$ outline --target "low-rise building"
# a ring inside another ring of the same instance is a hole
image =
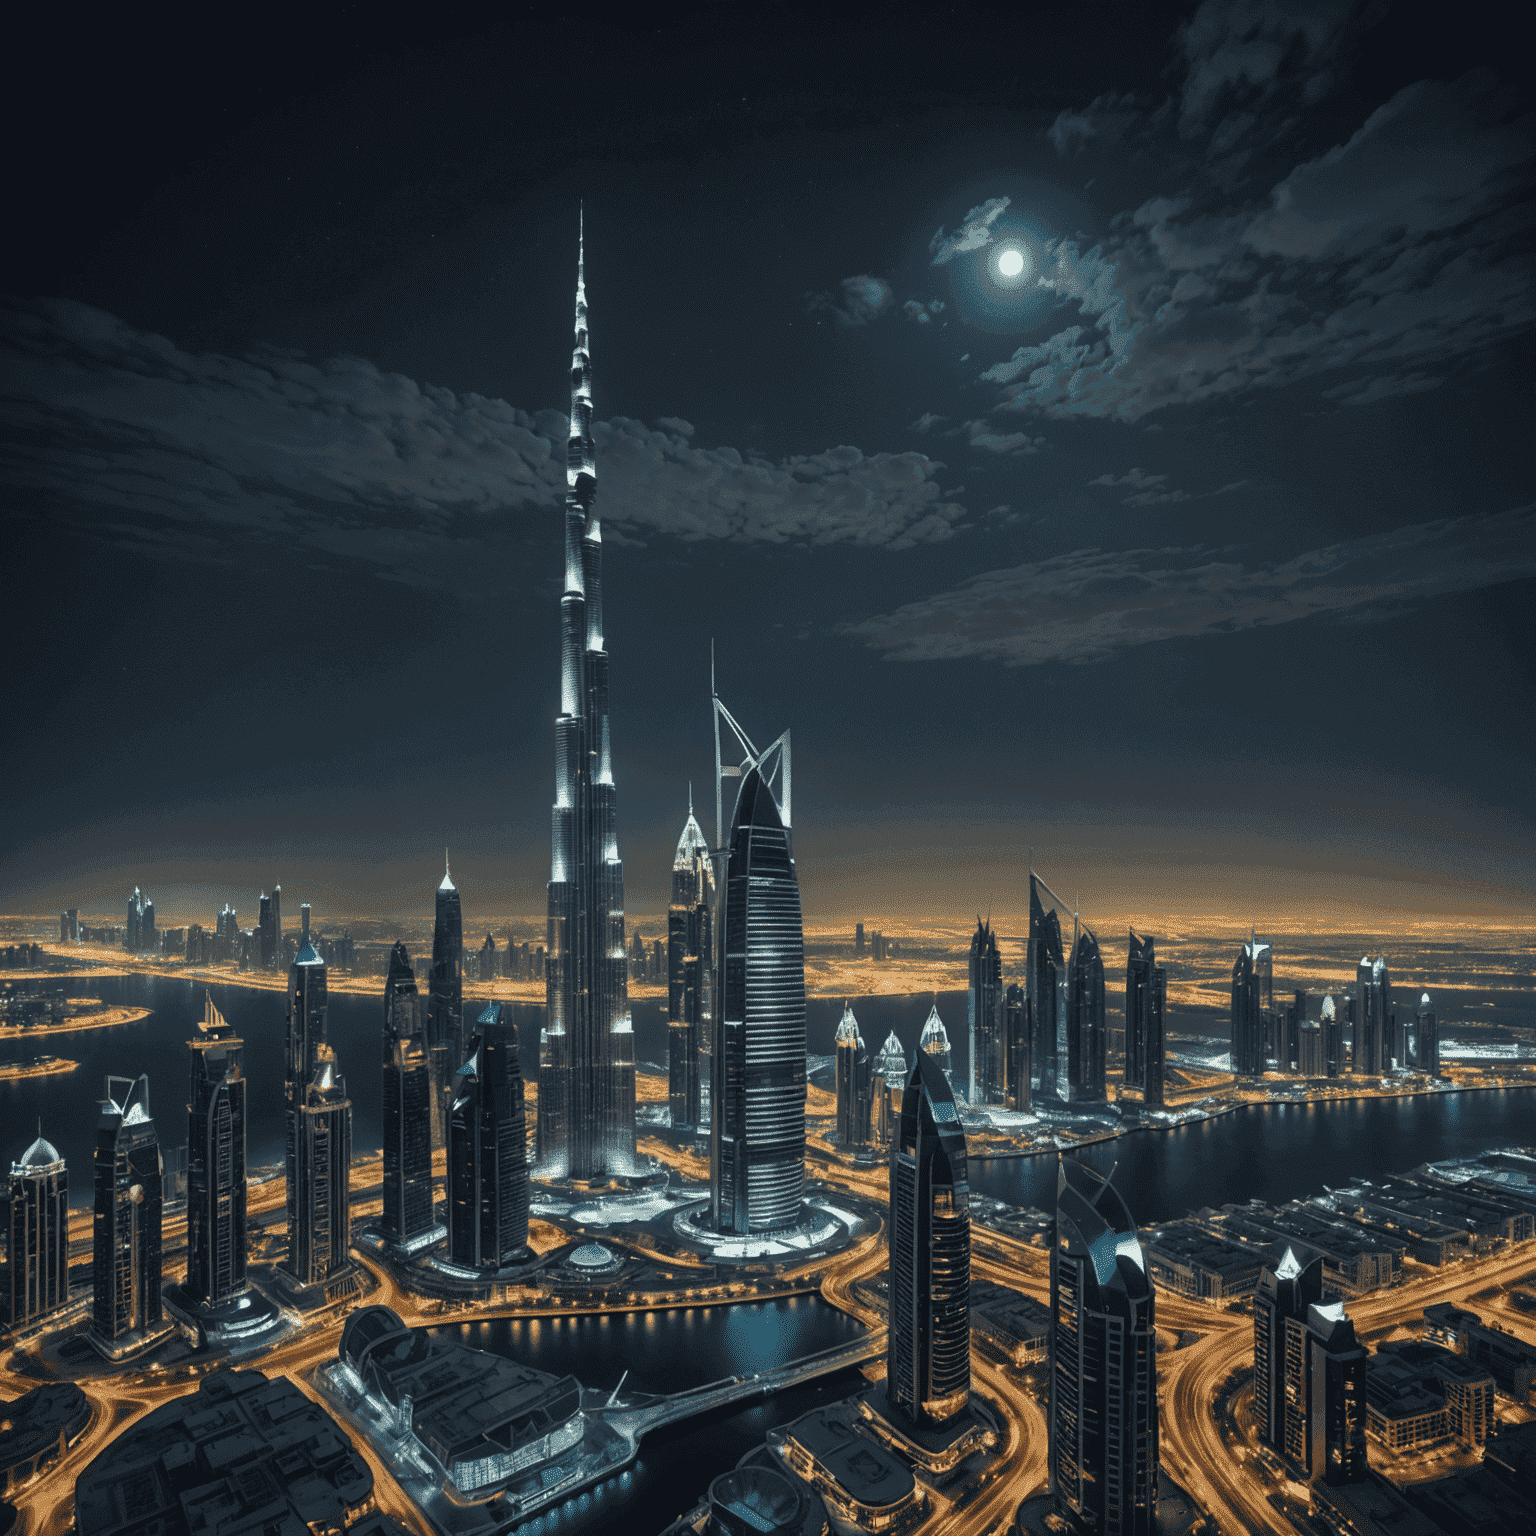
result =
[[[198,1389],[159,1407],[115,1438],[81,1473],[75,1483],[74,1529],[78,1536],[188,1536],[207,1531],[318,1533],[349,1531],[350,1536],[403,1536],[398,1526],[376,1512],[373,1474],[334,1420],[288,1379],[251,1370],[216,1372],[202,1379]]]
[[[570,1376],[559,1378],[503,1358],[409,1329],[392,1309],[376,1305],[356,1312],[349,1320],[341,1338],[340,1358],[375,1409],[390,1414],[401,1431],[410,1431],[420,1449],[461,1494],[483,1498],[512,1481],[548,1485],[571,1473],[586,1434],[579,1381]]]
[[[1466,1449],[1479,1449],[1486,1443],[1494,1418],[1494,1379],[1486,1369],[1436,1344],[1415,1342],[1383,1344],[1371,1359],[1366,1377],[1367,1432],[1391,1451],[1403,1452],[1452,1438]]]
[[[1475,1313],[1445,1303],[1425,1308],[1426,1338],[1487,1369],[1493,1378],[1499,1391],[1521,1402],[1530,1402],[1536,1395],[1536,1350],[1497,1325],[1485,1323]]]
[[[835,1405],[815,1409],[768,1435],[768,1444],[797,1476],[815,1490],[839,1524],[872,1533],[900,1531],[920,1518],[924,1497],[911,1471],[889,1449],[858,1432],[846,1407]]]
[[[91,1418],[90,1404],[83,1391],[74,1383],[48,1383],[36,1387],[12,1401],[0,1403],[0,1491],[10,1492],[66,1452],[88,1426]]]
[[[1154,1282],[1182,1296],[1223,1305],[1253,1295],[1261,1269],[1277,1260],[1279,1245],[1244,1245],[1213,1234],[1197,1220],[1171,1222],[1142,1232],[1142,1243]]]
[[[970,1321],[973,1335],[986,1341],[1018,1366],[1045,1358],[1049,1349],[1050,1311],[1044,1304],[1011,1288],[972,1278],[970,1286]]]

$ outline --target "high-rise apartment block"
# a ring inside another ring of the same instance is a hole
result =
[[[843,1147],[854,1148],[866,1145],[871,1140],[872,1080],[871,1063],[855,1015],[845,1000],[845,1012],[836,1030],[834,1043],[837,1139]]]
[[[247,1266],[246,1082],[242,1074],[243,1043],[205,993],[205,1009],[198,1036],[191,1041],[191,1075],[188,1130],[187,1279],[185,1289],[191,1299],[211,1308],[220,1306],[245,1291]]]
[[[1005,1103],[1007,1052],[1003,1015],[1002,961],[997,941],[988,921],[979,918],[970,945],[967,1032],[968,1054],[967,1100],[976,1106]]]
[[[1075,1529],[1095,1535],[1151,1536],[1155,1529],[1159,1466],[1154,1293],[1134,1222],[1115,1188],[1084,1164],[1063,1160],[1058,1163],[1056,1235],[1051,1260],[1051,1386],[1049,1410],[1051,1487],[1057,1512]]]
[[[1106,1055],[1107,1041],[1104,967],[1098,941],[1092,930],[1084,927],[1075,941],[1068,973],[1067,1044],[1069,1096],[1076,1103],[1099,1103],[1106,1099]]]
[[[133,1341],[153,1334],[162,1326],[162,1162],[155,1127],[150,1116],[148,1078],[107,1077],[94,1157],[92,1341],[110,1356]]]
[[[899,1121],[891,1148],[889,1183],[890,1253],[889,1276],[889,1322],[886,1395],[892,1408],[918,1430],[941,1428],[955,1421],[968,1408],[970,1384],[970,1229],[966,1146],[952,1089],[932,1054],[917,1051],[902,1097]]]
[[[708,1037],[713,1015],[713,929],[714,873],[707,842],[694,816],[690,801],[689,813],[675,853],[668,918],[667,959],[669,1072],[669,1100],[673,1127],[702,1127],[701,1051]]]
[[[1129,929],[1125,1015],[1125,1086],[1142,1090],[1144,1105],[1157,1107],[1164,1104],[1166,970],[1156,963],[1155,937],[1138,935]]]
[[[387,1241],[409,1253],[444,1235],[436,1222],[430,1120],[432,1094],[429,1055],[421,1017],[419,991],[405,944],[397,941],[391,952],[384,994],[383,1060],[382,1069],[383,1197],[380,1227]]]
[[[9,1182],[0,1198],[0,1220],[3,1224],[6,1263],[0,1273],[0,1304],[4,1310],[3,1322],[13,1328],[29,1324],[65,1306],[69,1300],[68,1178],[65,1162],[55,1147],[39,1131],[37,1137],[11,1166]]]
[[[454,1264],[474,1270],[494,1271],[527,1257],[529,1198],[525,1098],[515,1029],[502,1019],[501,1006],[492,1002],[480,1015],[465,1063],[456,1072],[450,1122],[448,1194],[448,1253]]]

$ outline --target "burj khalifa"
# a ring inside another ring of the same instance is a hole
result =
[[[556,723],[556,798],[552,815],[552,871],[548,891],[547,1018],[541,1038],[538,1107],[538,1177],[595,1181],[633,1172],[635,1139],[634,1037],[628,1009],[622,871],[617,842],[608,709],[608,656],[604,647],[601,576],[602,536],[595,500],[596,484],[583,238],[578,263],[565,500],[565,577],[561,608],[561,708]]]

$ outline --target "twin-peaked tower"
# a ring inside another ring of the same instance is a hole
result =
[[[556,799],[552,815],[552,872],[548,890],[547,1026],[541,1041],[538,1128],[539,1174],[545,1178],[596,1179],[632,1171],[634,1154],[634,1045],[627,1000],[622,864],[618,851],[608,711],[608,658],[604,645],[601,593],[601,524],[595,505],[596,482],[583,243],[578,263],[565,508],[565,577],[561,608],[561,705],[556,724]]]

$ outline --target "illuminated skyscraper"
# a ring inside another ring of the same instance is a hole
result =
[[[1437,1018],[1429,993],[1423,992],[1416,1014],[1415,1051],[1414,1061],[1417,1070],[1435,1078],[1440,1075],[1438,1026]]]
[[[63,1157],[39,1132],[38,1136],[11,1166],[9,1183],[0,1199],[0,1220],[3,1224],[7,1261],[0,1273],[5,1287],[0,1299],[6,1325],[19,1326],[47,1315],[69,1302],[68,1177]]]
[[[714,874],[707,843],[693,814],[690,794],[689,814],[677,846],[673,868],[667,944],[668,992],[669,1096],[672,1126],[700,1127],[702,1123],[701,1084],[701,1051],[708,1037],[712,1015],[713,952],[712,913]]]
[[[148,1078],[131,1079],[107,1076],[94,1160],[92,1337],[109,1351],[132,1336],[151,1334],[162,1324],[162,1166],[157,1135],[149,1111]]]
[[[413,969],[403,943],[397,942],[392,949],[384,996],[383,1061],[382,1067],[383,1197],[380,1226],[389,1242],[412,1251],[443,1235],[435,1219],[430,1120],[431,1102],[430,1063],[420,1013],[420,1001]]]
[[[846,1147],[863,1146],[870,1140],[871,1104],[871,1063],[855,1016],[845,1000],[845,1011],[836,1031],[834,1051],[835,1059],[836,1111],[837,1136],[840,1144]]]
[[[1056,1238],[1051,1257],[1051,1311],[1050,1478],[1056,1509],[1074,1528],[1098,1536],[1150,1536],[1155,1529],[1159,1460],[1155,1354],[1154,1295],[1134,1223],[1117,1190],[1085,1165],[1065,1160],[1058,1163]]]
[[[1336,1008],[1332,995],[1325,995],[1320,1014],[1320,1024],[1324,1062],[1324,1074],[1331,1079],[1341,1075],[1343,1060],[1342,1028],[1336,1014]]]
[[[525,1099],[515,1027],[502,1021],[500,1005],[492,1003],[480,1014],[465,1063],[456,1072],[450,1122],[449,1173],[449,1255],[455,1264],[477,1270],[495,1270],[527,1257],[529,1202]]]
[[[1258,946],[1250,941],[1241,947],[1233,969],[1231,996],[1231,1063],[1233,1072],[1240,1076],[1260,1076],[1265,1070],[1264,1040],[1261,978],[1256,968]]]
[[[286,1041],[288,1270],[302,1285],[323,1284],[348,1266],[350,1192],[351,1108],[335,1056],[326,1039],[328,1000],[326,967],[306,936],[290,969]]]
[[[566,477],[564,594],[561,601],[561,711],[556,723],[556,800],[552,815],[552,861],[548,913],[547,1041],[541,1043],[539,1164],[543,1177],[582,1179],[629,1173],[634,1165],[634,1045],[627,999],[622,861],[618,850],[609,722],[609,682],[601,594],[602,527],[595,505],[595,459],[583,244],[578,266]],[[546,1085],[543,1068],[546,1058],[552,1070]]]
[[[188,1134],[188,1264],[185,1292],[194,1300],[214,1308],[245,1291],[247,1266],[246,1083],[241,1071],[243,1043],[205,994],[205,1010],[198,1037],[191,1040],[191,1075]]]
[[[872,1079],[872,1138],[884,1146],[892,1140],[900,1113],[901,1099],[907,1074],[906,1055],[895,1033],[891,1031],[875,1060]]]
[[[1358,964],[1355,998],[1353,1071],[1360,1075],[1379,1076],[1389,1069],[1388,1038],[1391,1003],[1390,979],[1384,958],[1371,959],[1366,955]]]
[[[145,947],[142,941],[142,922],[144,901],[140,889],[136,886],[127,903],[124,933],[124,948],[130,952],[136,952]]]
[[[952,1089],[932,1056],[919,1050],[907,1079],[891,1153],[889,1180],[890,1246],[888,1359],[886,1393],[892,1407],[919,1429],[939,1428],[954,1421],[968,1407],[970,1383],[970,1234],[966,1145]]]
[[[314,1073],[291,1112],[294,1152],[288,1195],[290,1215],[287,1270],[304,1285],[323,1285],[350,1269],[350,1169],[352,1138],[351,1107],[333,1048],[323,1040],[317,1045]]]
[[[1260,1440],[1286,1459],[1292,1469],[1305,1476],[1308,1464],[1307,1317],[1309,1308],[1322,1300],[1322,1259],[1318,1257],[1304,1268],[1289,1247],[1277,1269],[1262,1269],[1254,1299],[1254,1410]]]
[[[1253,947],[1253,966],[1259,981],[1259,1004],[1261,1011],[1270,1012],[1274,1008],[1273,989],[1273,946],[1271,941],[1259,939],[1251,927],[1251,943]]]
[[[1002,1103],[1006,1100],[1006,1037],[1003,1026],[1002,958],[989,922],[978,917],[978,924],[970,945],[967,1032],[969,1058],[967,1100],[974,1106]]]
[[[1149,1106],[1161,1106],[1164,1102],[1166,971],[1156,964],[1154,936],[1141,937],[1129,929],[1126,995],[1125,1061],[1125,1085],[1142,1090],[1144,1103]]]
[[[1017,983],[1010,983],[1006,990],[1004,1000],[1004,1030],[1008,1051],[1007,1081],[1008,1085],[1008,1102],[1015,1111],[1028,1112],[1031,1108],[1031,1036],[1029,1010],[1026,989]]]
[[[466,1054],[463,1014],[463,923],[460,896],[450,877],[445,853],[445,874],[437,890],[426,1033],[432,1091],[431,1133],[434,1150],[446,1146],[446,1125],[453,1075]]]
[[[1367,1405],[1366,1392],[1367,1351],[1357,1343],[1352,1322],[1344,1313],[1343,1302],[1309,1306],[1307,1316],[1307,1470],[1309,1481],[1335,1485],[1360,1481],[1368,1477],[1366,1442]]]
[[[1069,1094],[1074,1103],[1095,1103],[1105,1101],[1106,1044],[1104,969],[1098,941],[1091,930],[1084,926],[1075,943],[1069,973],[1068,1015],[1067,1026]]]
[[[939,1014],[935,997],[919,1038],[919,1051],[932,1057],[938,1067],[948,1080],[952,1070],[951,1047],[948,1035]]]
[[[1031,1066],[1037,1086],[1049,1098],[1058,1098],[1058,1036],[1060,1005],[1060,982],[1064,977],[1065,963],[1059,918],[1054,910],[1046,912],[1040,899],[1037,879],[1032,869],[1030,875],[1030,910],[1026,962],[1026,986],[1031,1024]]]
[[[789,815],[790,749],[787,734],[745,765],[725,851],[719,961],[720,994],[713,1055],[711,1177],[711,1216],[719,1231],[741,1233],[775,1230],[796,1224],[804,1185],[806,1050],[803,929]],[[778,773],[783,810],[768,780]]]

